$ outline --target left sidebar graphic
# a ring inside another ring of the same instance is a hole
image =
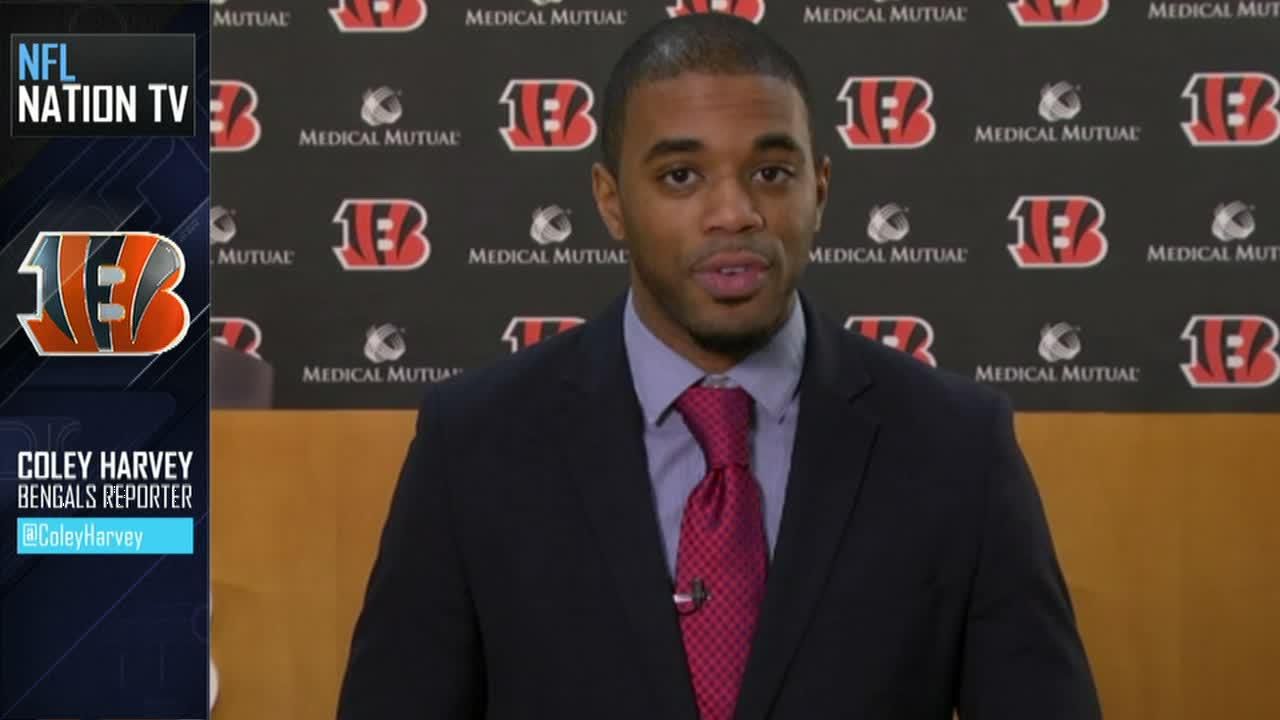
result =
[[[5,33],[3,93],[8,116],[0,154],[0,720],[61,718],[161,720],[207,718],[210,712],[209,583],[209,44],[210,8],[207,2],[84,3],[0,0],[0,25]]]

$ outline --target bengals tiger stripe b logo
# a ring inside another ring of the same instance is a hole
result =
[[[837,128],[840,138],[849,150],[878,149],[914,149],[928,144],[936,135],[937,121],[930,111],[933,100],[932,86],[922,78],[907,76],[852,76],[847,78],[838,95],[846,109],[845,122]]]
[[[34,314],[17,316],[39,355],[151,355],[171,349],[185,337],[190,318],[187,304],[174,291],[185,273],[185,260],[179,247],[166,237],[150,233],[41,232],[19,268],[19,273],[36,275],[36,305]]]
[[[537,151],[576,151],[589,146],[597,137],[598,125],[590,112],[594,104],[594,95],[590,86],[577,79],[511,79],[505,87],[499,101],[508,107],[508,121],[498,132],[512,152]]]
[[[1257,388],[1271,385],[1280,379],[1280,327],[1269,317],[1254,314],[1238,315],[1218,315],[1205,314],[1191,316],[1180,337],[1190,344],[1190,359],[1180,366],[1189,384],[1195,388]]]
[[[1106,216],[1104,205],[1095,198],[1082,195],[1028,195],[1019,197],[1007,217],[1017,225],[1015,242],[1007,247],[1015,263],[1022,269],[1081,269],[1096,266],[1108,255],[1108,240],[1102,229]]]
[[[210,152],[244,152],[254,147],[262,136],[262,126],[255,113],[258,107],[258,94],[254,87],[246,82],[238,80],[211,80],[210,85]]]
[[[854,315],[847,318],[844,325],[845,329],[904,352],[932,367],[937,367],[937,360],[932,351],[935,335],[931,324],[925,319],[914,316],[862,316]]]
[[[502,335],[502,339],[508,343],[512,353],[518,352],[552,336],[584,324],[584,318],[568,316],[517,316],[512,318]]]
[[[1108,13],[1108,0],[1013,0],[1008,3],[1008,7],[1018,25],[1025,27],[1071,27],[1092,25],[1100,21]]]
[[[1191,120],[1182,123],[1183,132],[1193,146],[1202,147],[1256,146],[1269,144],[1280,137],[1280,80],[1269,74],[1258,72],[1237,72],[1233,73],[1194,73],[1183,90],[1182,96],[1191,102]]]
[[[674,5],[667,7],[669,17],[682,17],[687,15],[717,12],[734,15],[757,24],[762,20],[765,13],[765,0],[677,0]]]
[[[425,0],[340,0],[336,8],[330,8],[329,12],[340,31],[345,33],[364,32],[370,33],[381,32],[408,32],[421,26],[427,18],[428,10]]]
[[[210,320],[210,329],[212,341],[256,358],[262,359],[258,351],[262,341],[262,330],[256,322],[248,318],[232,316],[212,316]]]

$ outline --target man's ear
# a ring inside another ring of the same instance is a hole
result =
[[[592,175],[592,190],[598,211],[609,232],[615,240],[624,241],[625,235],[617,180],[611,172],[601,163],[597,162],[593,164],[591,171]]]
[[[824,156],[815,165],[816,197],[816,211],[814,228],[815,232],[821,229],[823,215],[829,198],[831,167],[829,156]]]

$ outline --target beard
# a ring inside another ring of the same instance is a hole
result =
[[[780,290],[768,288],[760,295],[738,305],[753,304],[760,308],[753,314],[744,312],[736,318],[729,316],[716,317],[715,306],[721,304],[711,301],[710,306],[696,298],[697,289],[683,276],[668,278],[648,266],[641,257],[632,254],[632,264],[635,282],[642,287],[669,321],[683,329],[694,343],[703,349],[719,355],[740,359],[765,346],[789,316],[796,281],[789,282],[779,276],[784,286]],[[775,264],[774,271],[779,273],[779,266]]]
[[[695,343],[704,349],[718,354],[741,359],[767,345],[781,323],[777,321],[762,321],[758,325],[734,330],[723,330],[715,328],[697,328],[693,323],[677,318],[690,334]]]

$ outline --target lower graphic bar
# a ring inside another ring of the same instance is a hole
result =
[[[17,553],[29,555],[176,554],[193,554],[193,518],[78,518],[17,518]]]

